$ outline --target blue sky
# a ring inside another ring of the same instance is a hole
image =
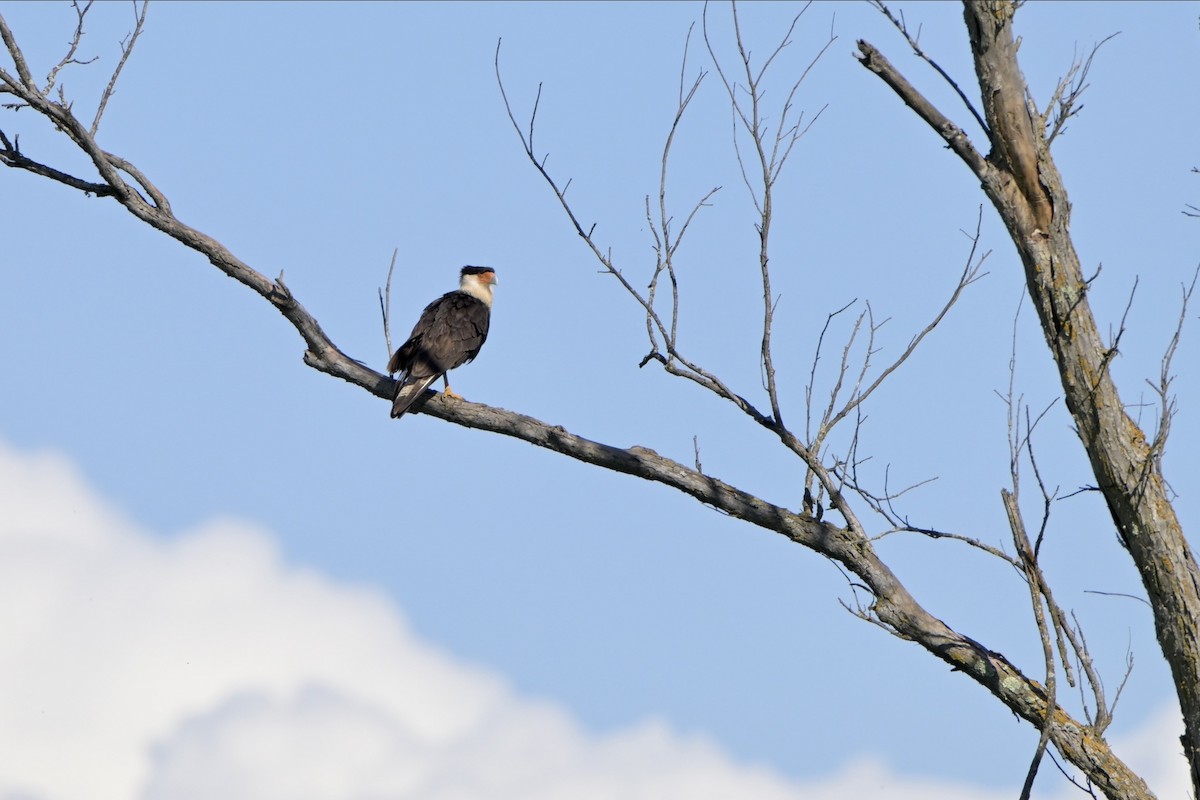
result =
[[[0,796],[75,797],[51,756],[114,747],[87,783],[105,798],[179,796],[202,764],[215,781],[271,742],[251,785],[222,787],[227,796],[298,796],[279,781],[299,764],[328,776],[329,796],[583,796],[696,796],[819,796],[1013,796],[1037,737],[974,684],[843,610],[848,582],[823,559],[663,488],[419,415],[392,422],[384,402],[303,366],[301,340],[276,312],[193,254],[104,201],[13,171],[1,172],[7,389],[0,398],[0,465],[11,477],[4,545],[21,581],[8,581],[0,656],[79,738],[29,741],[25,772],[0,765]],[[497,92],[492,62],[499,37],[507,91],[521,116],[543,83],[536,147],[625,274],[643,286],[653,262],[643,198],[657,191],[662,146],[674,111],[684,39],[700,4],[168,4],[156,5],[102,122],[99,143],[137,164],[170,198],[176,213],[270,277],[280,274],[342,350],[380,369],[387,359],[376,297],[395,248],[394,338],[470,263],[495,265],[500,279],[491,336],[479,360],[454,376],[458,392],[618,446],[641,445],[690,463],[695,436],[706,471],[779,504],[797,506],[800,464],[727,404],[640,361],[648,349],[640,311],[589,255],[520,149]],[[779,303],[775,341],[785,412],[799,423],[816,339],[828,313],[856,299],[885,319],[878,358],[895,357],[941,305],[962,268],[983,197],[966,168],[851,55],[856,38],[869,39],[976,138],[965,109],[867,4],[815,4],[805,13],[767,91],[777,102],[833,31],[837,39],[797,94],[797,108],[820,118],[797,147],[778,187],[772,267]],[[1117,31],[1096,57],[1082,111],[1054,146],[1072,200],[1075,239],[1085,265],[1104,268],[1090,298],[1103,327],[1117,324],[1138,279],[1116,372],[1126,403],[1145,402],[1178,316],[1179,288],[1195,271],[1200,224],[1179,212],[1200,197],[1197,108],[1174,87],[1196,69],[1197,5],[1031,3],[1018,16],[1023,71],[1042,104],[1073,57]],[[911,361],[868,404],[861,446],[874,485],[937,479],[901,501],[912,522],[1006,542],[1000,489],[1008,486],[1004,391],[1021,284],[1019,261],[988,207],[981,228],[988,271]],[[755,220],[732,153],[728,100],[710,73],[676,139],[667,200],[679,218],[712,186],[722,187],[680,250],[683,348],[741,392],[760,402]],[[1077,612],[1112,694],[1131,650],[1136,661],[1111,733],[1135,762],[1170,748],[1173,697],[1144,604],[1093,592],[1142,593],[1099,501],[1087,494],[1056,504],[1044,557],[1060,601]],[[880,550],[921,601],[941,618],[1038,675],[1040,653],[1023,586],[1009,568],[951,543],[890,536]],[[1186,529],[1196,519],[1195,312],[1175,363],[1180,406],[1165,464]],[[132,19],[125,4],[95,7],[82,52],[101,59],[59,77],[87,119]],[[69,5],[2,4],[1,9],[38,75],[60,58],[74,20]],[[901,4],[926,49],[967,87],[973,76],[960,13],[953,5]],[[337,782],[359,770],[347,742],[370,742],[435,776],[481,771],[475,795],[386,773],[372,786]],[[1064,495],[1092,481],[1060,403],[1039,427],[1038,464]],[[1060,393],[1029,308],[1018,319],[1017,389],[1039,410]],[[87,167],[28,112],[6,112],[0,122],[30,156],[85,174]],[[798,5],[743,4],[739,20],[756,58],[772,49]],[[579,783],[552,784],[538,768],[550,742],[565,747]],[[512,744],[520,782],[463,743]],[[708,9],[717,55],[730,65],[729,9]],[[144,712],[117,726],[94,698],[123,698]],[[1148,764],[1161,796],[1172,796],[1170,766]],[[1068,791],[1051,767],[1042,778],[1042,798]],[[216,666],[199,681],[183,668],[202,653]],[[688,73],[712,65],[694,35]],[[94,564],[90,593],[65,590]],[[816,395],[831,384],[827,352]],[[831,329],[836,354],[849,329]]]

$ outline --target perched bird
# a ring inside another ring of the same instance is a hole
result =
[[[461,271],[459,288],[440,297],[425,308],[408,339],[391,357],[387,366],[390,375],[400,371],[391,417],[397,418],[403,415],[439,376],[445,380],[445,396],[462,399],[450,389],[446,373],[474,359],[487,338],[494,287],[497,283],[494,268],[466,265]]]

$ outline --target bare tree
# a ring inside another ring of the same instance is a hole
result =
[[[777,311],[770,260],[776,186],[788,158],[813,121],[794,105],[808,68],[770,106],[764,83],[809,6],[804,7],[765,58],[756,59],[742,35],[735,6],[730,57],[709,29],[707,8],[700,25],[708,62],[729,101],[741,178],[755,209],[758,246],[752,271],[762,290],[760,391],[740,389],[711,369],[680,340],[679,246],[720,186],[692,200],[681,219],[671,213],[669,169],[674,138],[709,71],[689,72],[690,31],[680,72],[677,107],[664,143],[657,195],[644,201],[655,256],[643,291],[582,221],[534,144],[540,94],[527,113],[513,108],[503,85],[498,46],[495,73],[508,113],[526,155],[560,202],[567,219],[601,266],[644,312],[648,351],[644,359],[726,401],[741,416],[770,433],[800,462],[806,476],[792,511],[718,479],[702,470],[698,451],[691,467],[640,446],[622,448],[590,440],[520,413],[432,395],[419,411],[457,425],[511,436],[587,463],[671,486],[716,509],[785,537],[833,561],[845,572],[855,597],[849,610],[962,672],[1041,733],[1022,792],[1027,798],[1048,747],[1079,771],[1082,786],[1115,798],[1150,798],[1150,788],[1110,748],[1104,737],[1118,694],[1107,696],[1078,623],[1056,600],[1038,560],[1054,494],[1042,480],[1032,446],[1038,420],[1011,386],[1008,393],[1011,485],[1001,492],[1016,555],[960,534],[910,525],[894,503],[908,489],[872,488],[859,474],[858,436],[864,407],[883,383],[893,378],[979,275],[988,253],[980,251],[979,228],[971,236],[958,278],[897,358],[879,365],[876,338],[882,325],[869,303],[857,308],[831,384],[821,387],[815,365],[824,355],[829,322],[816,343],[802,426],[785,417],[772,338]],[[986,155],[871,44],[858,41],[859,60],[921,117],[972,172],[1006,225],[1025,268],[1027,290],[1060,375],[1066,402],[1119,535],[1142,575],[1164,654],[1171,666],[1186,724],[1184,745],[1200,795],[1200,575],[1171,505],[1160,464],[1175,407],[1170,393],[1171,361],[1178,335],[1162,362],[1157,429],[1149,436],[1126,413],[1108,369],[1119,339],[1105,346],[1087,301],[1088,288],[1070,237],[1069,203],[1049,146],[1077,110],[1090,58],[1066,75],[1043,113],[1034,106],[1018,66],[1011,22],[1019,4],[1004,0],[966,0],[964,7],[982,107],[932,60],[889,9],[878,3],[916,51],[952,86],[988,139]],[[0,129],[0,161],[89,194],[113,199],[139,219],[206,257],[214,266],[261,296],[293,325],[305,343],[304,363],[390,400],[394,382],[340,351],[279,278],[270,279],[238,258],[216,239],[178,219],[164,194],[129,160],[100,148],[96,139],[104,110],[146,20],[146,5],[135,6],[135,24],[89,125],[82,122],[56,80],[61,69],[74,63],[89,4],[75,5],[78,23],[68,51],[39,84],[8,24],[0,17],[0,32],[11,63],[0,71],[0,91],[10,96],[9,108],[28,109],[48,120],[86,156],[96,174],[82,178],[36,160]],[[875,539],[899,530],[965,542],[1011,565],[1027,584],[1033,620],[1043,645],[1042,681],[1032,678],[999,652],[939,620],[913,595],[876,551]],[[1018,501],[1025,463],[1033,473],[1044,511],[1036,526],[1027,524]],[[1062,706],[1060,677],[1084,695],[1082,720]],[[809,70],[833,43],[833,35],[809,62]],[[852,307],[831,311],[830,323]]]
[[[1153,609],[1158,638],[1173,675],[1185,722],[1184,751],[1192,768],[1194,793],[1200,792],[1200,573],[1168,496],[1161,459],[1173,411],[1168,397],[1171,350],[1165,356],[1159,392],[1164,401],[1155,434],[1147,436],[1125,410],[1109,369],[1118,342],[1105,346],[1087,299],[1090,281],[1084,277],[1070,233],[1070,203],[1049,147],[1075,109],[1091,58],[1065,76],[1045,113],[1035,107],[1018,64],[1012,22],[1018,3],[966,2],[964,11],[983,108],[982,120],[990,151],[984,156],[959,127],[929,101],[868,41],[858,42],[861,64],[879,77],[938,134],[973,173],[1004,222],[1024,266],[1027,289],[1061,378],[1065,400],[1119,535],[1139,571]],[[1128,778],[1105,780],[1097,771],[1084,770],[1108,796],[1134,796],[1145,789]],[[1064,749],[1049,720],[1049,706],[1040,725],[1063,754],[1082,768]],[[1100,718],[1086,731],[1102,731]]]

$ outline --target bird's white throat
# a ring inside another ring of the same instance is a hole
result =
[[[493,284],[482,280],[480,275],[471,274],[461,276],[459,289],[464,292],[474,297],[490,307],[493,299]]]

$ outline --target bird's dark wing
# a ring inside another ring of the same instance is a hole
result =
[[[439,308],[453,292],[432,301],[422,312],[409,337],[392,356],[388,363],[387,368],[390,375],[400,371],[410,372],[415,357],[422,347],[423,338],[432,325]]]
[[[477,355],[486,339],[490,322],[490,309],[485,303],[462,291],[451,291],[426,307],[408,339],[391,358],[387,369],[392,373],[403,370],[410,379],[417,379],[440,375],[470,361]]]
[[[428,331],[424,336],[422,354],[439,374],[458,367],[475,358],[487,337],[490,320],[490,308],[480,300],[465,292],[455,291],[446,295],[435,311]]]

